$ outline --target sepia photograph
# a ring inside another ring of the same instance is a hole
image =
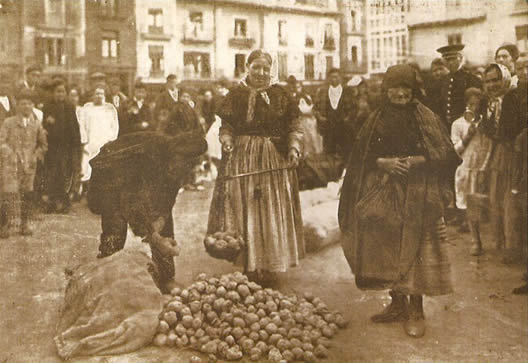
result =
[[[444,362],[528,362],[528,0],[0,0],[0,353],[0,363],[182,363],[261,362],[265,363]]]

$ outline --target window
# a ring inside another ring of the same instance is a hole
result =
[[[304,58],[305,72],[305,79],[308,80],[313,80],[315,75],[314,66],[314,55],[310,54],[305,54]]]
[[[351,21],[352,31],[356,31],[357,30],[356,21],[357,21],[356,18],[356,12],[357,11],[353,10],[351,12]]]
[[[246,58],[245,54],[235,54],[235,77],[239,77],[243,75],[245,72],[245,68]]]
[[[305,29],[305,46],[308,47],[313,47],[314,45],[314,25],[311,23],[307,23]]]
[[[103,34],[101,46],[101,56],[105,59],[117,59],[119,55],[119,50],[118,52],[119,45],[118,36],[116,32],[104,32]]]
[[[288,57],[287,53],[282,52],[278,54],[278,72],[279,80],[282,81],[286,80],[288,76]]]
[[[287,45],[287,22],[283,20],[279,20],[281,21],[278,21],[278,33],[279,45]]]
[[[149,27],[148,29],[149,33],[163,33],[163,13],[162,9],[149,9],[148,12],[148,23]]]
[[[402,37],[402,56],[407,56],[407,38],[404,34]]]
[[[158,77],[163,76],[164,66],[164,51],[163,46],[153,45],[149,45],[149,56],[151,64],[150,71],[150,77]]]
[[[100,8],[101,15],[107,17],[113,17],[117,16],[118,12],[118,1],[120,0],[99,0]]]
[[[336,46],[334,37],[332,24],[326,24],[325,26],[323,47],[326,49],[330,50],[334,50]]]
[[[193,71],[192,77],[197,78],[201,77],[202,78],[206,78],[210,77],[210,57],[209,53],[193,52],[184,52],[184,65],[186,68],[190,66]]]
[[[520,25],[522,26],[517,26],[515,27],[516,39],[516,44],[518,47],[520,52],[523,53],[528,51],[528,25]]]
[[[63,17],[64,14],[63,9],[63,5],[64,5],[62,0],[48,0],[47,3],[46,24],[54,26],[64,26]]]
[[[247,38],[247,20],[243,19],[235,19],[234,24],[234,36],[237,37],[243,38]]]
[[[35,40],[35,51],[36,57],[39,63],[49,66],[60,66],[65,65],[67,60],[65,47],[65,43],[63,38],[44,37],[36,37]]]
[[[189,14],[190,30],[190,35],[194,36],[196,39],[203,31],[203,13],[201,12],[192,12]]]
[[[353,64],[357,64],[358,62],[358,50],[357,46],[352,46],[351,49],[351,59]]]

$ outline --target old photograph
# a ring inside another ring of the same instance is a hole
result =
[[[317,362],[528,362],[528,0],[0,0],[0,355],[0,363],[112,363]]]

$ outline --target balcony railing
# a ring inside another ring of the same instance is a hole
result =
[[[247,48],[249,49],[253,47],[256,42],[255,39],[246,37],[234,37],[229,39],[229,44],[231,47],[242,48]]]

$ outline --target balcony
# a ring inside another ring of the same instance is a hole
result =
[[[334,38],[326,38],[323,45],[323,49],[325,50],[332,51],[336,50],[336,43]]]
[[[229,40],[229,45],[232,47],[237,48],[250,49],[254,46],[256,42],[255,39],[247,37],[234,37],[230,39]]]

